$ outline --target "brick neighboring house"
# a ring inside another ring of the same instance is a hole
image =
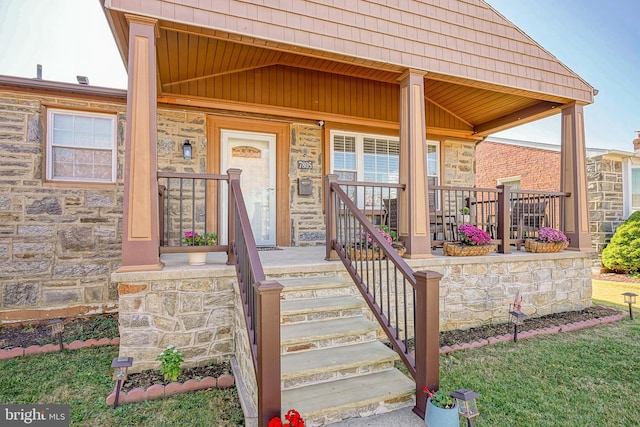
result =
[[[598,255],[597,264],[602,250],[609,242],[618,226],[633,212],[640,209],[640,135],[633,142],[635,152],[593,148],[587,148],[586,157],[589,209],[589,220],[593,247]],[[476,187],[492,187],[498,184],[505,184],[535,190],[550,189],[557,192],[560,173],[561,154],[559,145],[535,142],[489,137],[476,146]]]

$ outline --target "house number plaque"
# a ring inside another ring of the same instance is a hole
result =
[[[304,169],[308,170],[313,168],[313,161],[307,160],[298,160],[298,169]]]

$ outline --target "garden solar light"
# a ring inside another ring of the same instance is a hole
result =
[[[62,336],[64,329],[64,324],[61,319],[52,319],[48,324],[51,329],[51,333],[52,337],[56,338],[57,337],[59,341],[59,346],[61,353],[64,349],[63,340]]]
[[[121,389],[124,382],[127,378],[128,372],[128,368],[132,366],[133,361],[133,357],[121,356],[113,359],[111,367],[114,368],[114,373],[113,378],[116,382],[115,398],[114,403],[114,408],[118,407],[119,398],[119,394]]]
[[[630,319],[633,320],[633,318],[632,305],[636,303],[636,298],[638,295],[634,293],[630,292],[627,292],[622,294],[624,297],[624,302],[629,305],[629,309]]]
[[[518,309],[508,312],[511,316],[511,320],[514,325],[514,342],[517,342],[518,326],[523,324],[523,321],[529,316],[524,313]]]
[[[468,389],[458,389],[449,395],[456,400],[458,406],[459,414],[466,418],[468,427],[472,427],[474,426],[472,418],[479,415],[476,402],[476,398],[480,396],[480,395],[472,390]]]

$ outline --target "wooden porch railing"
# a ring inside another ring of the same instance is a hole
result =
[[[194,248],[228,252],[227,264],[235,265],[255,375],[257,382],[258,420],[259,427],[266,427],[271,418],[281,416],[281,370],[280,347],[280,296],[283,286],[277,282],[266,280],[259,256],[240,185],[240,169],[229,169],[225,175],[158,173],[158,178],[166,180],[166,185],[161,185],[160,211],[162,236],[161,252],[187,252]],[[220,234],[218,217],[208,215],[211,209],[219,213],[219,183],[228,182],[227,231],[228,245],[217,244],[212,246],[188,246],[176,243],[186,230]],[[185,219],[189,227],[183,225]]]
[[[333,258],[333,252],[339,257],[387,336],[391,345],[398,354],[416,383],[416,405],[413,411],[423,418],[426,404],[425,386],[437,390],[439,383],[439,282],[441,277],[439,273],[428,271],[415,273],[376,229],[368,216],[376,217],[379,212],[357,205],[341,187],[341,183],[350,187],[354,184],[337,182],[337,175],[327,175],[325,183],[325,194],[327,230],[327,258]],[[370,183],[355,190],[365,194]],[[366,253],[376,253],[377,257],[367,257]],[[402,191],[402,186],[397,186],[392,191]]]
[[[432,247],[442,246],[443,242],[457,240],[457,230],[460,225],[469,223],[488,232],[501,253],[509,253],[512,244],[518,248],[524,244],[525,238],[537,237],[538,228],[547,227],[560,229],[563,222],[560,216],[560,206],[571,193],[524,190],[514,190],[509,186],[501,185],[494,189],[486,188],[439,186],[429,186],[430,224]]]

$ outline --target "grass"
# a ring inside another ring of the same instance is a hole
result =
[[[115,409],[105,405],[105,398],[113,390],[112,371],[110,367],[112,359],[118,355],[117,347],[105,346],[59,353],[35,355],[0,361],[0,403],[4,404],[53,403],[70,405],[71,426],[213,426],[228,427],[244,425],[243,415],[240,407],[235,389],[220,390],[216,389],[184,394],[161,400],[121,406]]]

